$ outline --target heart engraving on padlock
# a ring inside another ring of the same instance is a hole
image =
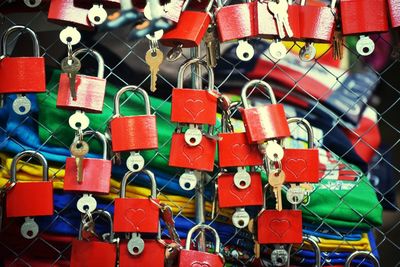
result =
[[[293,158],[285,161],[285,165],[287,169],[291,174],[297,178],[298,178],[302,177],[303,173],[307,170],[307,163],[304,159],[298,158],[300,159],[293,159]]]
[[[252,193],[253,189],[251,188],[247,189],[249,190],[244,190],[238,189],[236,185],[234,184],[232,184],[230,188],[230,190],[231,194],[235,197],[241,202],[242,202]]]
[[[290,221],[285,219],[274,219],[270,221],[269,227],[273,233],[281,238],[286,234],[289,229],[290,229],[291,225]]]
[[[207,263],[195,262],[193,263],[192,263],[191,267],[212,267]]]
[[[193,120],[197,120],[196,119],[200,114],[206,110],[204,106],[204,102],[201,100],[187,99],[185,102],[184,110],[191,116]]]
[[[145,219],[145,214],[146,216],[145,210],[138,208],[140,209],[130,208],[132,209],[127,209],[124,215],[125,220],[129,223],[135,228],[138,229]]]
[[[250,147],[246,144],[234,144],[232,147],[232,152],[233,156],[237,158],[240,162],[245,163],[249,156],[250,156],[251,150],[247,148],[249,148]]]
[[[193,164],[202,157],[204,150],[204,148],[200,145],[193,147],[188,146],[185,144],[183,148],[183,153],[184,155],[188,160],[191,165],[195,165]]]

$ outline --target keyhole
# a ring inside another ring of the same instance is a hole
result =
[[[76,128],[80,128],[82,126],[81,122],[76,122],[75,125]]]
[[[139,253],[139,248],[137,247],[133,247],[133,251],[135,254]]]
[[[194,144],[196,142],[196,138],[192,137],[193,138],[190,138],[189,142],[190,140],[190,143]]]
[[[240,180],[240,184],[239,182],[240,186],[242,186],[242,187],[246,185],[246,183],[243,179],[241,182]]]
[[[276,55],[277,57],[281,57],[282,53],[278,51],[277,50]]]
[[[31,5],[35,5],[36,4],[36,0],[30,0],[29,2]]]
[[[83,204],[83,210],[89,210],[89,205],[85,204],[84,206]]]
[[[139,170],[139,166],[136,162],[134,165],[133,163],[133,169],[137,170],[138,168]]]
[[[299,198],[297,196],[293,196],[292,198],[293,202],[298,202]]]
[[[26,236],[32,237],[34,233],[33,232],[32,230],[28,230],[26,234],[28,235]]]
[[[76,147],[77,149],[81,149],[83,146],[83,144],[79,142],[77,144],[76,142]]]
[[[102,19],[98,16],[95,16],[94,19],[97,23],[98,22]]]
[[[66,38],[67,43],[68,42],[72,42],[72,36],[71,38],[70,36]]]
[[[370,49],[367,47],[363,47],[362,51],[365,53],[369,53]]]
[[[244,58],[248,58],[249,57],[249,53],[248,52],[244,52],[243,55]]]
[[[19,109],[20,112],[23,113],[27,110],[26,109],[24,106],[20,106]]]
[[[244,221],[243,220],[239,220],[238,223],[239,226],[243,227],[244,225]]]
[[[191,185],[189,182],[186,182],[184,185],[185,188],[189,189]]]
[[[277,263],[282,264],[283,262],[282,258],[277,258]]]

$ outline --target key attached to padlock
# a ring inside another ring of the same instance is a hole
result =
[[[31,110],[31,101],[24,95],[27,93],[41,93],[46,92],[45,65],[45,58],[40,56],[39,43],[35,32],[29,28],[19,25],[11,27],[5,31],[2,37],[2,54],[0,57],[0,95],[14,93],[18,94],[12,105],[14,112],[19,115],[25,115]],[[7,55],[7,42],[11,34],[20,31],[26,31],[31,37],[33,42],[34,56],[32,57],[11,57]]]
[[[160,36],[156,37],[157,34],[161,33],[161,37],[163,32],[156,32],[154,36],[155,37],[148,37],[150,40],[150,49],[146,52],[145,59],[146,63],[149,67],[150,71],[150,81],[151,79],[150,85],[151,83],[150,89],[153,93],[154,92],[156,91],[156,87],[157,75],[159,71],[160,65],[162,64],[164,57],[163,53],[158,47],[158,41]]]
[[[156,116],[151,114],[150,100],[146,91],[136,86],[126,86],[118,91],[114,98],[114,116],[110,123],[112,146],[113,152],[131,152],[131,154],[126,161],[128,169],[133,172],[138,172],[142,170],[144,166],[144,158],[138,153],[142,150],[158,149],[158,135],[156,123]],[[137,92],[143,97],[146,115],[122,116],[120,112],[120,96],[128,91]]]

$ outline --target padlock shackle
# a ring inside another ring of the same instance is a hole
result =
[[[97,77],[103,79],[104,77],[104,67],[105,65],[104,60],[101,54],[95,50],[87,48],[82,48],[73,52],[72,56],[75,57],[76,57],[81,54],[88,54],[95,58],[98,63],[98,70]]]
[[[107,160],[108,151],[107,150],[107,140],[104,134],[101,133],[97,131],[91,130],[87,130],[82,133],[82,137],[90,135],[94,135],[99,141],[101,141],[103,148],[103,159],[106,160]],[[75,136],[73,142],[77,142],[79,140],[79,136]]]
[[[130,91],[134,92],[136,91],[140,93],[138,94],[141,94],[143,98],[145,103],[145,107],[146,115],[151,115],[151,109],[149,96],[145,90],[137,86],[131,85],[129,85],[122,88],[115,94],[114,99],[114,116],[117,117],[121,116],[120,112],[120,99],[121,95],[128,91]]]
[[[110,243],[112,243],[114,239],[113,224],[113,220],[111,215],[108,211],[99,209],[90,213],[90,216],[93,218],[89,218],[94,221],[93,216],[96,215],[101,216],[105,218],[109,221],[110,229],[110,235],[109,239]],[[79,240],[83,240],[82,234],[83,228],[83,221],[84,223],[86,218],[87,220],[88,214],[89,213],[86,213],[81,221],[80,225],[78,238]]]
[[[215,254],[219,254],[220,252],[220,238],[216,230],[212,227],[208,225],[204,224],[198,224],[191,228],[188,233],[187,236],[185,247],[186,250],[190,250],[190,246],[193,233],[198,230],[209,230],[215,237]]]
[[[369,258],[373,262],[375,267],[380,267],[380,264],[376,257],[371,253],[373,252],[367,251],[355,251],[348,257],[345,263],[345,267],[349,267],[351,266],[351,262],[357,257],[364,256],[365,258]]]
[[[248,81],[243,87],[241,91],[241,97],[243,105],[245,109],[251,108],[251,107],[248,102],[247,97],[247,92],[249,88],[254,87],[261,85],[269,96],[272,104],[276,104],[277,102],[271,86],[266,82],[261,80],[250,80],[252,81]]]
[[[137,174],[141,172],[146,174],[149,178],[151,183],[151,197],[154,199],[156,199],[157,195],[157,188],[156,181],[154,173],[149,170],[145,169],[143,169],[139,172],[132,172],[130,171],[126,172],[121,182],[120,191],[120,198],[125,198],[126,196],[126,188],[128,179],[134,174]]]
[[[315,240],[310,237],[306,236],[303,236],[303,242],[308,242],[312,247],[315,253],[315,258],[316,264],[315,262],[315,267],[320,267],[321,265],[321,252],[318,244]]]
[[[43,171],[42,175],[43,177],[43,181],[48,181],[48,165],[47,161],[44,156],[40,153],[36,151],[32,150],[28,150],[18,153],[13,159],[11,165],[11,175],[10,182],[16,183],[17,167],[17,165],[18,161],[25,157],[32,157],[38,159],[41,164],[43,167]]]
[[[7,41],[10,35],[15,32],[18,31],[25,31],[29,33],[33,42],[33,51],[34,57],[40,57],[39,43],[37,37],[36,33],[31,29],[22,25],[16,25],[11,27],[3,34],[2,39],[2,55],[0,58],[5,57],[7,54]]]
[[[199,64],[206,68],[208,73],[208,87],[207,91],[211,92],[214,88],[214,74],[213,69],[209,66],[208,66],[206,62],[198,58],[194,58],[190,59],[180,66],[178,73],[177,84],[177,88],[183,88],[183,86],[184,74],[187,68],[193,64]]]
[[[312,127],[308,121],[306,119],[297,117],[293,117],[288,119],[287,120],[288,125],[292,123],[297,123],[297,125],[303,125],[307,132],[307,138],[308,148],[314,148],[314,141],[313,143],[314,137],[314,133]],[[280,141],[281,147],[284,139],[281,139]]]

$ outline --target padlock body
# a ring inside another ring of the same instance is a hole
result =
[[[335,9],[325,6],[315,6],[307,5],[300,7],[299,25],[301,25],[301,38],[305,39],[309,39],[316,42],[331,42],[333,34],[335,27],[335,19],[334,15]]]
[[[186,89],[174,88],[172,92],[171,109],[171,121],[177,123],[204,124],[215,125],[216,121],[217,103],[217,97],[206,90],[190,89]]]
[[[7,192],[6,201],[6,213],[7,217],[18,217],[49,216],[53,215],[54,210],[53,203],[53,185],[52,181],[43,181],[39,182],[17,182],[14,187]]]
[[[179,267],[186,267],[190,266],[197,267],[220,267],[224,266],[224,264],[222,258],[218,255],[199,251],[182,249],[180,253],[179,262]]]
[[[109,8],[116,8],[120,7],[120,0],[102,0],[98,2],[104,6],[102,7]],[[86,8],[88,9],[92,7],[94,3],[96,3],[95,1],[81,0],[74,0],[74,5],[80,7]]]
[[[224,42],[238,39],[242,39],[248,37],[256,36],[254,19],[255,17],[255,8],[256,2],[251,2],[249,3],[245,3],[237,4],[226,6],[220,8],[216,15],[216,20],[218,32],[218,35],[220,42]]]
[[[306,182],[313,183],[318,183],[319,179],[319,156],[318,149],[292,149],[288,148],[284,150],[284,156],[281,162],[282,164],[282,168],[285,173],[285,182],[290,183],[302,183]]]
[[[148,199],[140,199],[120,198],[115,199],[114,218],[114,224],[113,226],[114,232],[125,232],[148,233],[158,233],[159,217],[159,208],[153,203]]]
[[[214,159],[216,147],[216,140],[211,139],[205,136],[203,136],[201,141],[199,145],[195,146],[189,146],[185,141],[183,133],[174,133],[172,137],[169,161],[169,166],[196,170],[207,171],[212,171],[214,167]]]
[[[219,133],[220,140],[218,142],[219,166],[222,168],[225,167],[235,167],[254,166],[258,166],[263,164],[263,155],[259,152],[257,144],[251,144],[249,143],[245,133]]]
[[[391,21],[391,25],[393,28],[400,27],[400,1],[396,0],[388,0],[389,9]]]
[[[234,173],[225,173],[221,174],[218,178],[218,202],[220,208],[237,207],[252,206],[259,206],[263,205],[263,188],[260,173],[252,172],[250,174],[251,178],[251,182],[248,188],[243,189],[239,189],[234,183]]]
[[[103,109],[104,98],[106,89],[106,80],[101,78],[96,77],[77,74],[75,80],[76,84],[75,89],[77,98],[74,100],[71,95],[69,79],[67,73],[62,73],[60,76],[59,86],[56,104],[58,108],[62,108],[75,110],[79,109],[90,113],[101,113]]]
[[[192,11],[188,10],[181,13],[179,20],[175,27],[165,33],[164,34],[160,41],[163,45],[173,47],[180,45],[180,44],[184,47],[195,47],[199,46],[204,35],[211,21],[211,19],[207,12],[203,11]]]
[[[290,136],[290,132],[286,118],[283,104],[271,104],[263,106],[248,108],[247,109],[241,108],[239,110],[241,114],[246,131],[246,135],[248,139],[249,143],[262,143],[267,140],[274,139],[278,139]]]
[[[301,6],[297,5],[289,5],[288,8],[288,18],[290,27],[293,33],[293,36],[289,38],[284,38],[287,39],[296,40],[301,38],[301,30],[302,28],[300,22],[300,14]]]
[[[120,245],[120,254],[119,259],[120,263],[119,266],[121,267],[142,266],[163,267],[164,263],[165,247],[159,242],[155,240],[150,240],[144,239],[145,246],[143,252],[139,255],[131,255],[128,250],[127,245],[127,241],[123,241]]]
[[[259,216],[257,220],[258,238],[258,242],[261,244],[298,244],[302,243],[302,212],[299,210],[284,210],[280,211],[274,210],[264,210]]]
[[[0,94],[9,93],[35,93],[46,92],[45,63],[44,57],[6,57],[0,60]]]
[[[274,15],[269,11],[267,2],[264,2],[256,1],[256,6],[255,4],[256,12],[255,30],[257,35],[262,37],[273,38],[273,37],[278,35],[278,32],[275,19],[274,20]]]
[[[112,139],[112,151],[117,152],[132,151],[150,149],[154,149],[158,148],[158,139],[156,121],[156,115],[137,115],[139,116],[118,117],[112,119],[110,124]]]
[[[98,159],[92,158],[83,158],[83,179],[81,183],[77,182],[77,167],[75,158],[70,157],[66,159],[66,163],[64,181],[64,190],[66,191],[89,192],[93,193],[108,194],[110,191],[110,185],[112,164],[111,160]]]
[[[100,266],[109,267],[115,267],[117,257],[116,252],[116,245],[109,243],[96,241],[74,240],[72,242],[72,247],[70,265],[72,267],[96,267]]]
[[[372,2],[360,0],[342,0],[340,2],[342,29],[344,35],[357,34],[388,31],[388,19],[387,4],[386,0],[376,0]]]
[[[86,29],[91,29],[94,27],[90,23],[87,17],[88,9],[82,8],[74,5],[74,0],[51,0],[48,12],[48,19],[58,24],[68,26],[72,26],[69,24],[74,24],[74,26]]]

